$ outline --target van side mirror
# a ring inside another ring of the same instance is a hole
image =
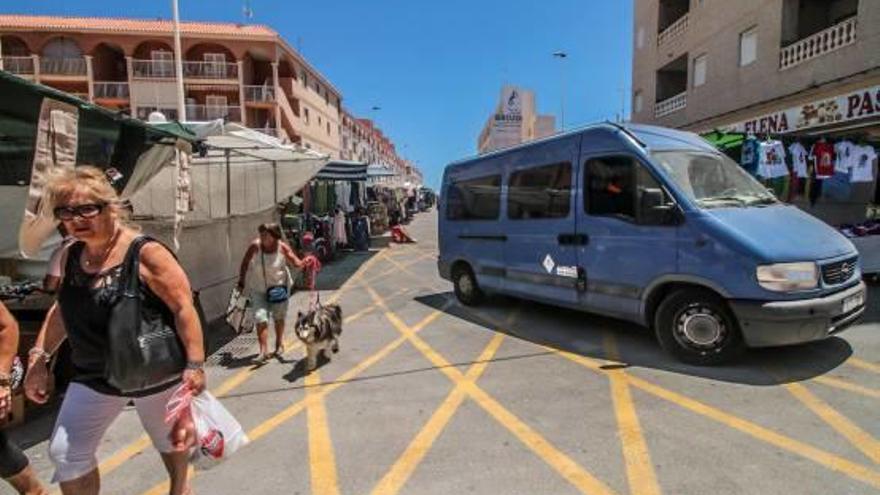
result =
[[[639,223],[647,225],[678,225],[681,221],[681,215],[676,205],[667,200],[666,195],[662,189],[658,188],[645,188],[640,190],[640,197],[639,204],[640,210]]]

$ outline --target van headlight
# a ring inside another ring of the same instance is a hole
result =
[[[757,269],[757,279],[760,286],[770,291],[783,292],[807,290],[816,288],[818,286],[819,274],[816,263],[810,262],[800,262],[796,263],[784,263],[760,266]]]

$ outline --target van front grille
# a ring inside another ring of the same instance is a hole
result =
[[[822,266],[822,276],[823,280],[826,285],[837,285],[847,282],[855,274],[858,260],[857,256],[846,260],[828,264]]]

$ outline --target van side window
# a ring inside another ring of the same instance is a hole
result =
[[[510,175],[508,186],[508,218],[515,220],[565,218],[569,216],[572,184],[572,163],[565,162],[537,167],[516,171]]]
[[[667,223],[658,211],[672,204],[671,200],[647,169],[631,156],[609,156],[588,160],[585,166],[586,172],[584,190],[586,214],[597,216],[612,216],[627,221],[645,225],[651,225]]]
[[[495,220],[499,217],[500,207],[501,185],[501,175],[493,175],[485,177],[451,182],[447,190],[447,198],[446,219],[451,220]]]

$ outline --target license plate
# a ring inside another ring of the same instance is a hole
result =
[[[844,299],[843,304],[843,313],[848,313],[858,308],[864,304],[864,293],[860,293]]]

